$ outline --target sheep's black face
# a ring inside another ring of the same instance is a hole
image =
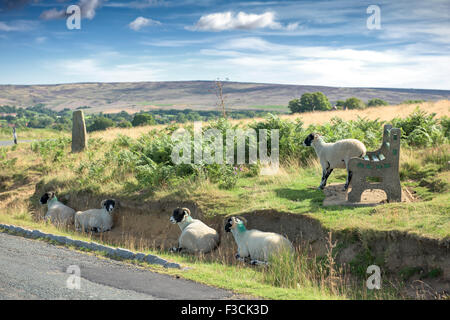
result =
[[[185,209],[181,208],[176,208],[173,212],[173,213],[170,219],[170,222],[174,224],[181,222],[184,219],[185,215],[189,215],[188,214]]]
[[[114,210],[115,206],[115,204],[116,204],[114,200],[106,200],[105,202],[104,200],[103,207],[110,213]]]
[[[303,143],[305,147],[306,146],[311,146],[313,139],[314,141],[315,135],[316,134],[312,133],[308,135],[306,139],[305,139]]]
[[[41,196],[40,203],[44,205],[45,204],[53,197],[53,193],[49,192],[45,193],[42,197]]]
[[[225,223],[225,232],[231,232],[231,229],[233,225],[233,220],[234,219],[230,218],[227,221],[226,225]]]

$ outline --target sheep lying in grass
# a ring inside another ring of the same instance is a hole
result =
[[[41,197],[40,202],[43,205],[47,204],[48,208],[47,212],[43,218],[47,220],[49,219],[53,224],[60,225],[72,225],[74,222],[75,210],[59,202],[54,192],[47,192]]]
[[[271,256],[282,253],[284,251],[293,252],[293,247],[290,241],[286,238],[276,233],[270,232],[264,232],[257,230],[247,230],[243,221],[236,217],[230,217],[227,221],[225,227],[225,232],[231,232],[238,247],[238,251],[236,258],[240,260],[245,260],[248,256],[251,260],[251,264],[267,264]]]
[[[103,200],[101,204],[102,209],[92,209],[82,212],[80,211],[75,213],[75,226],[78,231],[82,230],[86,232],[105,232],[111,230],[113,226],[113,218],[112,213],[116,205],[116,201],[112,199],[108,200]]]
[[[324,142],[323,138],[317,134],[311,133],[304,141],[304,146],[313,146],[314,150],[319,158],[322,169],[322,179],[318,188],[323,189],[327,182],[328,177],[335,168],[347,168],[347,178],[343,191],[347,190],[351,181],[352,173],[348,169],[348,165],[350,158],[357,157],[363,157],[366,153],[366,148],[361,141],[354,139],[346,139],[338,141],[334,143],[328,143]]]
[[[188,208],[176,208],[173,212],[173,214],[170,219],[170,222],[179,226],[181,230],[181,234],[178,241],[179,245],[178,248],[173,248],[172,251],[178,252],[182,250],[195,253],[206,253],[215,249],[219,243],[219,235],[216,230],[211,228],[198,219],[192,219],[190,211]]]

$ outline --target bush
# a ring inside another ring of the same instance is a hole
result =
[[[450,139],[450,117],[444,116],[446,117],[441,118],[440,121],[440,125],[442,126],[443,130],[443,132],[444,136]]]
[[[87,131],[90,132],[104,130],[106,129],[114,126],[114,122],[110,119],[105,117],[97,117],[91,125],[87,127]]]
[[[117,127],[124,128],[130,128],[132,127],[132,123],[131,122],[126,120],[124,120],[120,121],[118,124],[117,122]]]
[[[371,107],[374,106],[381,106],[388,105],[389,103],[383,100],[378,98],[374,98],[374,99],[369,100],[367,104],[367,106]]]
[[[306,93],[302,95],[300,99],[295,99],[289,102],[288,108],[290,109],[292,113],[325,110],[331,110],[331,105],[327,97],[321,92],[315,92],[313,93]]]
[[[348,98],[345,102],[345,107],[348,109],[363,109],[366,107],[363,101],[355,97],[350,97],[352,98]]]
[[[409,145],[416,147],[425,147],[445,143],[447,139],[445,135],[445,131],[435,118],[434,120],[435,114],[428,115],[425,111],[416,108],[414,112],[405,119],[394,118],[392,122],[394,127],[402,128],[402,138],[407,141]]]
[[[136,127],[137,126],[152,125],[156,124],[154,117],[152,115],[145,113],[139,113],[135,115],[132,121],[132,126]]]
[[[426,102],[426,100],[406,100],[400,103],[401,104],[417,104],[415,103],[420,104]]]

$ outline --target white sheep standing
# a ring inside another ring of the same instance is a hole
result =
[[[318,188],[323,189],[327,182],[328,177],[335,168],[343,168],[347,169],[347,178],[343,191],[347,190],[351,181],[352,173],[348,169],[349,160],[354,157],[363,157],[366,153],[366,147],[361,141],[354,139],[346,139],[340,140],[334,143],[328,143],[324,142],[323,138],[317,134],[311,132],[304,141],[304,146],[312,146],[319,158],[322,169],[322,179]]]
[[[231,232],[238,247],[238,252],[235,257],[240,260],[245,260],[248,256],[251,260],[251,264],[267,264],[271,256],[282,253],[285,251],[292,253],[294,249],[290,241],[286,238],[279,234],[271,232],[265,232],[253,229],[251,230],[247,230],[244,223],[240,218],[234,217],[230,217],[227,221],[225,227],[225,232]]]
[[[200,253],[206,253],[215,249],[219,243],[219,236],[218,232],[197,219],[192,219],[189,208],[176,208],[170,218],[170,222],[179,226],[181,230],[181,234],[178,240],[179,248],[172,248],[172,251],[178,252],[182,250],[185,250],[189,252]]]
[[[90,209],[84,212],[78,211],[75,215],[75,226],[78,231],[82,230],[86,232],[105,232],[111,230],[113,226],[113,218],[112,213],[115,207],[116,202],[113,198],[108,200],[103,200],[101,203],[101,209]]]
[[[43,205],[47,204],[48,209],[46,214],[44,215],[44,219],[46,220],[50,219],[51,223],[58,225],[72,225],[74,222],[75,210],[69,207],[58,201],[57,196],[56,198],[55,192],[47,192],[41,197],[40,202]]]

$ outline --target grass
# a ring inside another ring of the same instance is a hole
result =
[[[361,110],[352,110],[322,111],[285,115],[280,116],[281,119],[288,119],[293,121],[300,117],[306,127],[311,124],[323,124],[329,122],[334,117],[338,117],[346,121],[351,120],[355,120],[359,117],[366,118],[370,120],[380,119],[381,120],[389,121],[396,117],[404,118],[412,113],[417,106],[429,113],[436,113],[437,118],[450,114],[450,100],[443,100],[435,102],[426,102],[414,104],[406,104],[372,107]],[[253,118],[255,119],[235,120],[231,120],[237,124],[238,122],[245,123],[263,120],[259,118]]]
[[[180,277],[201,283],[229,290],[246,297],[258,297],[266,299],[289,300],[302,300],[331,299],[335,300],[352,299],[394,299],[400,296],[391,289],[380,292],[375,292],[367,290],[362,286],[345,278],[341,270],[335,270],[330,273],[329,269],[320,266],[316,259],[308,258],[298,247],[295,255],[282,254],[280,259],[273,259],[273,265],[269,267],[252,267],[240,262],[229,262],[230,252],[224,252],[219,249],[211,256],[175,254],[155,249],[146,249],[138,250],[143,253],[157,255],[165,259],[182,264],[186,269],[182,270],[174,269],[166,269],[160,266],[151,265],[136,260],[127,262],[142,266],[152,271]],[[38,229],[44,232],[59,235],[69,236],[75,240],[94,241],[108,245],[112,244],[98,239],[93,239],[90,235],[77,233],[70,229],[61,229],[47,223],[33,221],[28,213],[24,212],[16,214],[6,214],[0,212],[0,223],[17,225],[27,228]],[[102,252],[95,253],[100,256],[104,255]],[[131,247],[123,243],[122,247]]]
[[[98,197],[119,196],[121,201],[157,203],[162,202],[172,203],[192,201],[208,216],[218,217],[268,209],[310,217],[320,222],[323,227],[335,233],[353,231],[363,235],[381,231],[402,231],[422,237],[437,239],[450,239],[450,194],[447,189],[450,182],[450,170],[449,163],[450,145],[446,144],[431,148],[419,149],[402,148],[400,173],[403,185],[409,187],[420,198],[418,202],[386,204],[375,207],[323,207],[324,193],[316,189],[320,179],[320,169],[316,159],[303,168],[296,162],[284,164],[276,175],[250,177],[244,172],[234,188],[225,190],[208,180],[195,180],[154,190],[139,188],[135,177],[126,169],[118,173],[110,166],[95,166],[107,158],[113,140],[120,134],[136,138],[155,127],[140,127],[131,129],[114,129],[90,135],[89,151],[79,154],[72,154],[66,150],[57,149],[41,155],[30,150],[30,145],[24,144],[0,149],[0,222],[19,225],[84,240],[91,236],[77,233],[70,229],[58,229],[39,220],[43,209],[36,206],[39,193],[50,188],[63,195]],[[298,248],[294,256],[286,255],[273,261],[270,268],[250,267],[234,260],[235,245],[223,246],[209,256],[174,255],[160,247],[149,245],[144,239],[147,226],[142,222],[151,215],[144,212],[145,216],[136,216],[128,221],[127,228],[112,235],[102,236],[94,240],[161,256],[189,267],[187,271],[167,270],[151,266],[145,266],[154,270],[234,291],[238,293],[272,299],[386,299],[402,297],[395,284],[390,288],[377,293],[365,291],[359,279],[354,279],[334,262],[333,251],[340,245],[328,240],[329,253],[321,259],[309,256],[303,248]],[[354,262],[353,267],[360,273],[364,271],[362,266],[371,261],[371,256],[361,255]],[[328,182],[345,182],[345,170],[335,170]],[[440,271],[432,271],[429,277],[436,277]],[[76,173],[88,163],[83,174]],[[96,176],[94,180],[87,179],[87,176]],[[435,108],[443,106],[436,102]]]
[[[285,112],[289,111],[288,107],[285,105],[250,105],[239,109],[248,109],[265,110],[272,110],[287,111]]]
[[[24,128],[16,129],[18,140],[26,140],[47,139],[51,139],[63,136],[70,136],[70,134],[66,132],[63,132],[51,129],[42,129]],[[13,141],[12,128],[0,128],[0,141]]]

